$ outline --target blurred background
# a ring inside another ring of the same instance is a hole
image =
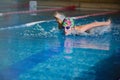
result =
[[[120,0],[35,0],[33,1],[37,1],[39,7],[40,6],[49,6],[53,7],[58,6],[63,6],[74,5],[82,9],[111,9],[115,10],[116,9],[120,9],[120,5],[119,7],[120,3]],[[1,0],[0,3],[0,5],[1,3],[0,8],[4,9],[2,8],[12,8],[10,7],[14,6],[25,7],[23,8],[27,7],[27,4],[30,3],[28,2],[33,0]]]

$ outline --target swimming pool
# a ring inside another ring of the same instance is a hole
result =
[[[0,76],[0,80],[119,80],[120,78],[120,46],[120,16],[119,14],[115,14],[111,15],[107,14],[109,15],[98,16],[75,20],[75,25],[80,25],[92,22],[95,20],[100,21],[106,20],[111,17],[112,23],[110,26],[112,28],[100,28],[93,30],[91,30],[90,34],[85,33],[78,36],[64,36],[57,28],[57,23],[53,20],[42,21],[38,22],[35,24],[30,23],[4,28],[0,28]]]

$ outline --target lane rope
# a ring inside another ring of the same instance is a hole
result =
[[[120,13],[120,11],[107,11],[109,12],[104,12],[91,14],[80,16],[73,17],[73,19],[77,19],[89,17],[93,16],[97,16],[110,14]]]

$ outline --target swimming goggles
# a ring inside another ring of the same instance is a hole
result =
[[[69,26],[65,26],[67,27],[64,27],[64,29],[68,29],[67,30],[71,28]]]

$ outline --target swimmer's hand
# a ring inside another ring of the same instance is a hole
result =
[[[111,19],[109,19],[106,21],[106,25],[110,25],[111,23]]]

